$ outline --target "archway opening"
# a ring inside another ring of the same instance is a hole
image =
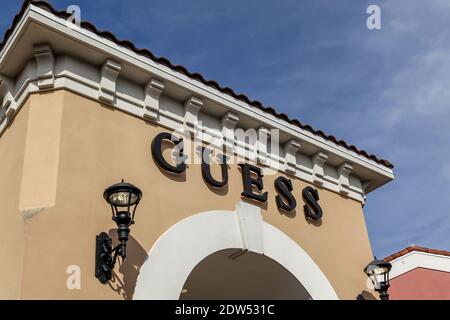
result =
[[[179,300],[267,300],[312,300],[311,296],[294,275],[277,262],[264,255],[251,252],[243,252],[239,249],[227,249],[213,253],[204,259],[192,270],[185,283]]]

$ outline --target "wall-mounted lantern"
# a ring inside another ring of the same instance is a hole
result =
[[[103,196],[107,203],[110,204],[112,212],[112,220],[116,222],[118,229],[117,229],[119,244],[114,248],[112,248],[112,240],[107,233],[103,232],[96,237],[96,258],[95,275],[101,283],[105,284],[112,278],[112,271],[119,255],[124,261],[126,257],[126,244],[128,240],[130,231],[130,227],[134,222],[134,217],[136,209],[142,197],[142,193],[140,189],[131,184],[127,183],[123,182],[112,185],[105,190]]]
[[[390,286],[389,279],[389,273],[392,267],[390,263],[383,260],[380,260],[375,257],[374,256],[374,260],[368,264],[364,271],[371,280],[373,284],[375,289],[379,294],[381,300],[389,300],[388,290]]]

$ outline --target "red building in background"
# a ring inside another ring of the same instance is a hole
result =
[[[392,269],[390,273],[391,285],[389,290],[390,300],[450,300],[450,251],[437,250],[415,246],[411,246],[384,259],[392,264]]]

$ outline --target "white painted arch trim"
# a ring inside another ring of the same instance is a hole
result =
[[[222,250],[232,248],[241,248],[261,253],[276,261],[293,274],[315,300],[337,300],[338,296],[326,277],[309,255],[296,243],[279,229],[263,221],[259,208],[240,202],[236,211],[210,211],[194,215],[179,222],[166,231],[157,241],[149,252],[147,259],[141,268],[137,281],[133,300],[178,300],[181,291],[189,275],[196,265],[209,255]]]

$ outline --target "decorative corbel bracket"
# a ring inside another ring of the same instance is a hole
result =
[[[322,186],[324,182],[323,179],[325,174],[324,173],[324,166],[327,160],[328,160],[328,156],[326,153],[319,151],[312,157],[313,173],[313,182],[318,185]]]
[[[114,101],[116,90],[116,84],[118,76],[121,70],[121,64],[108,59],[103,66],[101,70],[101,75],[99,93],[99,99],[104,102],[111,105],[115,102]]]
[[[258,128],[258,132],[257,153],[258,151],[257,159],[259,163],[263,164],[267,164],[268,162],[268,149],[269,141],[271,134],[270,130],[267,128],[262,126]]]
[[[39,89],[46,89],[53,88],[55,80],[54,71],[55,59],[51,48],[48,44],[34,45],[33,52],[36,63],[36,69],[37,85]]]
[[[299,150],[301,146],[301,145],[298,141],[290,139],[284,146],[285,154],[285,170],[288,174],[295,175],[296,173],[297,164],[296,155]]]
[[[367,194],[367,191],[369,187],[370,187],[372,182],[370,181],[362,181],[362,188],[364,195]]]
[[[344,195],[348,195],[350,191],[350,185],[349,178],[350,174],[353,170],[353,166],[350,164],[346,162],[345,162],[341,165],[340,165],[337,171],[338,172],[339,186],[339,192]]]
[[[185,116],[184,122],[185,130],[186,128],[189,132],[194,133],[195,127],[199,126],[198,125],[198,115],[200,111],[203,106],[203,100],[200,98],[193,96],[192,96],[185,102],[184,106]]]
[[[224,145],[227,154],[228,153],[233,153],[235,148],[234,149],[235,137],[235,126],[236,128],[238,121],[239,123],[239,116],[233,113],[229,112],[224,115],[221,121],[222,129],[222,133]]]
[[[153,121],[157,121],[158,116],[160,107],[160,97],[165,87],[165,83],[156,79],[151,79],[145,88],[145,92],[144,111],[143,116],[147,119]]]
[[[0,112],[0,114],[3,114],[3,117],[11,118],[17,111],[17,104],[15,100],[14,93],[15,84],[13,80],[5,76],[0,75],[0,97],[2,98],[0,101],[1,102],[0,109],[5,111]],[[1,122],[4,119],[0,119]]]
[[[367,196],[366,196],[368,188],[371,186],[371,181],[362,181],[362,192],[363,190],[362,197],[362,202],[363,208],[366,203],[367,199]]]

